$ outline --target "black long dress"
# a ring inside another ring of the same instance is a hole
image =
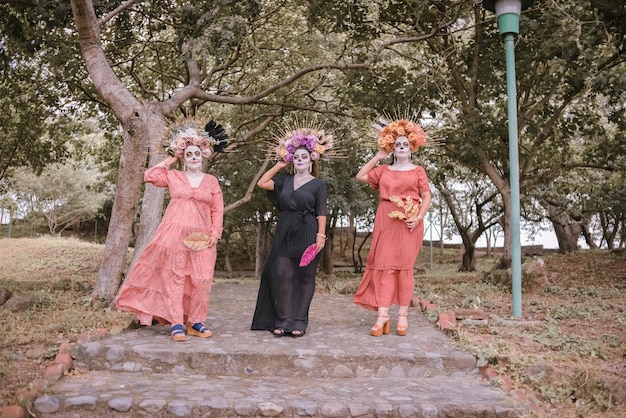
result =
[[[327,216],[327,194],[326,185],[323,180],[316,178],[304,184],[294,191],[294,175],[283,175],[274,178],[275,203],[280,212],[271,249],[262,273],[256,308],[251,326],[251,330],[265,330],[272,331],[278,327],[289,333],[296,330],[305,331],[308,325],[308,314],[315,287],[315,276],[320,255],[306,267],[299,267],[300,259],[305,249],[316,241],[318,230],[317,216]]]

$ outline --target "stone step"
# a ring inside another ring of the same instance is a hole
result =
[[[186,342],[173,342],[168,327],[152,326],[106,336],[98,340],[74,344],[72,350],[74,371],[49,386],[45,394],[36,398],[33,407],[37,417],[210,417],[269,416],[292,417],[514,417],[526,408],[515,405],[512,398],[483,380],[477,369],[474,354],[456,349],[453,341],[438,330],[417,309],[409,312],[409,334],[403,337],[394,334],[373,338],[368,331],[375,319],[375,313],[355,307],[350,296],[316,294],[311,305],[309,329],[303,338],[274,338],[271,332],[248,330],[256,298],[256,286],[218,283],[212,290],[210,311],[206,323],[215,335],[207,339],[188,336]]]
[[[436,376],[416,378],[396,377],[392,375],[381,377],[326,378],[266,376],[207,376],[181,366],[173,373],[137,373],[102,371],[93,371],[71,379],[63,379],[54,386],[54,394],[39,397],[34,403],[34,410],[38,417],[248,417],[268,416],[289,417],[303,416],[314,417],[443,417],[449,418],[494,417],[518,417],[518,409],[511,399],[495,387],[477,383],[477,377],[470,373],[457,372],[449,376]]]
[[[207,376],[256,376],[363,377],[376,376],[388,369],[397,377],[427,377],[437,374],[448,375],[458,371],[470,372],[475,369],[476,360],[471,353],[454,350],[447,338],[431,328],[429,324],[424,325],[438,338],[431,337],[425,341],[413,336],[402,337],[391,335],[375,338],[368,335],[368,326],[357,326],[348,323],[345,330],[314,327],[302,338],[274,338],[270,332],[254,332],[246,330],[233,335],[215,328],[217,334],[207,340],[189,336],[185,342],[175,342],[170,338],[169,327],[149,327],[108,337],[103,340],[74,345],[72,352],[75,368],[83,370],[103,370],[159,373],[174,372],[182,367]],[[328,337],[328,332],[351,340],[333,343],[333,339]]]

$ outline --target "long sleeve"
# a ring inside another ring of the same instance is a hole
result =
[[[212,194],[212,198],[210,206],[211,214],[211,223],[210,236],[220,239],[222,235],[223,229],[224,204],[222,191],[216,178],[212,178],[211,187]]]
[[[144,181],[152,184],[158,187],[168,187],[169,183],[168,178],[168,173],[169,169],[161,165],[156,165],[147,169],[144,174]]]

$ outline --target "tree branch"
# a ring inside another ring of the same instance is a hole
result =
[[[255,95],[246,97],[224,96],[207,93],[191,86],[187,86],[178,92],[180,93],[188,87],[192,90],[195,90],[194,97],[215,103],[237,104],[238,105],[249,104],[257,102],[261,99],[268,96],[279,89],[288,85],[307,74],[325,69],[349,70],[350,69],[362,69],[369,68],[370,64],[368,61],[363,63],[349,64],[324,64],[316,65],[304,68],[292,75],[284,79],[263,91]],[[171,100],[174,100],[175,95]]]
[[[224,208],[224,214],[231,210],[235,209],[251,200],[252,194],[257,183],[260,178],[265,171],[271,159],[266,158],[263,163],[254,177],[251,181],[245,194],[242,198],[230,204]]]
[[[127,1],[123,3],[115,9],[106,15],[101,18],[98,22],[99,27],[100,26],[106,23],[118,14],[125,10],[131,6],[135,3],[135,0],[127,0]]]

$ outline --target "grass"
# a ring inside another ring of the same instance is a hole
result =
[[[537,417],[622,417],[626,395],[625,375],[626,337],[624,330],[626,323],[626,261],[606,251],[584,251],[568,255],[550,254],[544,256],[546,281],[524,291],[521,320],[511,321],[511,291],[484,278],[495,263],[494,257],[479,257],[476,273],[458,273],[461,255],[455,250],[434,250],[431,266],[429,248],[423,248],[418,265],[421,269],[416,278],[416,295],[434,303],[438,310],[426,315],[435,324],[438,312],[456,308],[481,309],[489,319],[486,323],[463,323],[450,336],[459,347],[474,353],[479,364],[487,365],[504,376],[510,376],[514,390],[524,390],[538,404]],[[47,364],[54,360],[60,343],[77,341],[80,336],[103,328],[114,331],[127,327],[133,316],[92,303],[91,296],[104,246],[74,239],[42,237],[36,238],[0,239],[0,287],[18,296],[28,308],[15,311],[0,307],[0,406],[17,402],[19,392],[33,380],[41,377]],[[334,275],[319,275],[317,292],[353,294],[361,277],[347,268],[337,268]],[[224,281],[248,283],[255,279],[244,274],[233,280],[218,274],[216,282]]]

